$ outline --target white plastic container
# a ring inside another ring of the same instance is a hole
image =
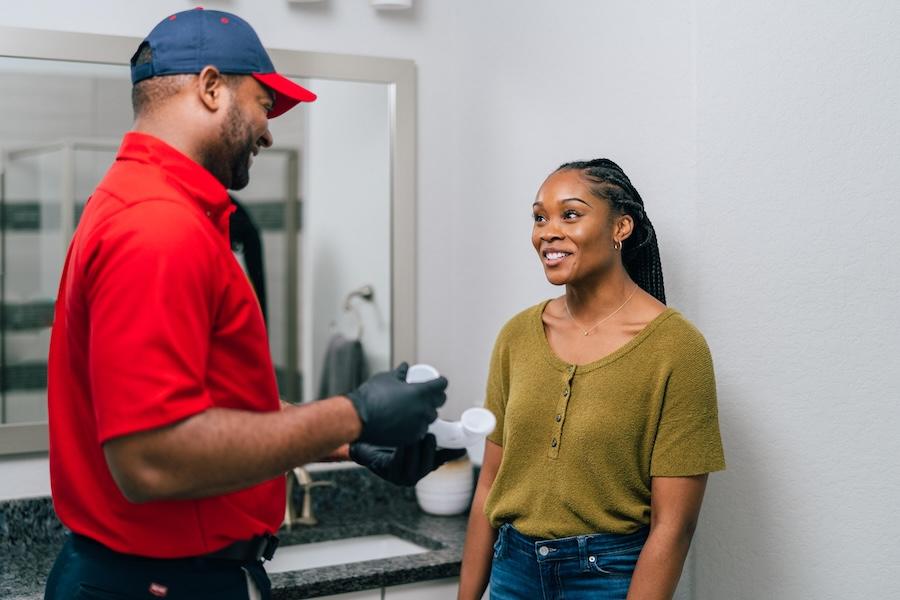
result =
[[[455,449],[472,447],[484,443],[484,438],[492,432],[496,425],[496,418],[489,410],[482,408],[470,408],[463,412],[460,421],[451,422],[440,419],[435,420],[428,428],[429,433],[435,434],[437,445],[442,448]],[[408,368],[406,379],[407,383],[420,383],[436,379],[439,375],[438,371],[432,366],[425,364],[416,364]]]

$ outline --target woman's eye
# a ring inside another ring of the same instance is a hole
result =
[[[568,210],[563,213],[563,217],[566,219],[571,219],[580,216],[579,213],[573,210]]]
[[[544,216],[539,214],[533,214],[533,219],[535,223],[539,223],[544,221],[545,220],[546,220]]]

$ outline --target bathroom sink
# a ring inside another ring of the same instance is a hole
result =
[[[280,546],[273,559],[265,563],[266,572],[275,573],[322,567],[340,564],[395,557],[428,552],[428,548],[423,547],[391,534],[378,534],[327,541]]]

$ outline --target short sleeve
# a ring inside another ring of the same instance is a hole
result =
[[[169,425],[206,409],[212,405],[205,386],[205,375],[211,328],[214,318],[215,246],[197,218],[189,210],[174,203],[160,201],[141,203],[120,211],[101,226],[90,246],[90,257],[85,266],[87,306],[90,329],[88,355],[90,390],[100,444],[114,437]]]
[[[700,333],[691,327],[690,336],[677,345],[678,353],[667,381],[660,420],[651,458],[651,476],[692,476],[725,469],[724,454],[719,428],[715,379],[712,360],[708,346]]]
[[[486,439],[498,445],[503,445],[504,420],[509,389],[509,373],[508,348],[504,329],[498,336],[493,349],[488,375],[486,391],[485,408],[491,411],[496,419],[496,428]]]

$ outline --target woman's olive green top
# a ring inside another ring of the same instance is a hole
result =
[[[494,346],[488,382],[486,405],[497,417],[497,428],[488,438],[503,447],[503,459],[484,509],[494,528],[508,522],[525,535],[548,539],[593,533],[631,533],[650,523],[650,477],[698,475],[726,468],[718,424],[714,373],[709,349],[701,333],[677,311],[668,308],[624,346],[598,361],[583,365],[568,364],[555,355],[547,341],[541,317],[547,301],[519,313],[504,326]]]

